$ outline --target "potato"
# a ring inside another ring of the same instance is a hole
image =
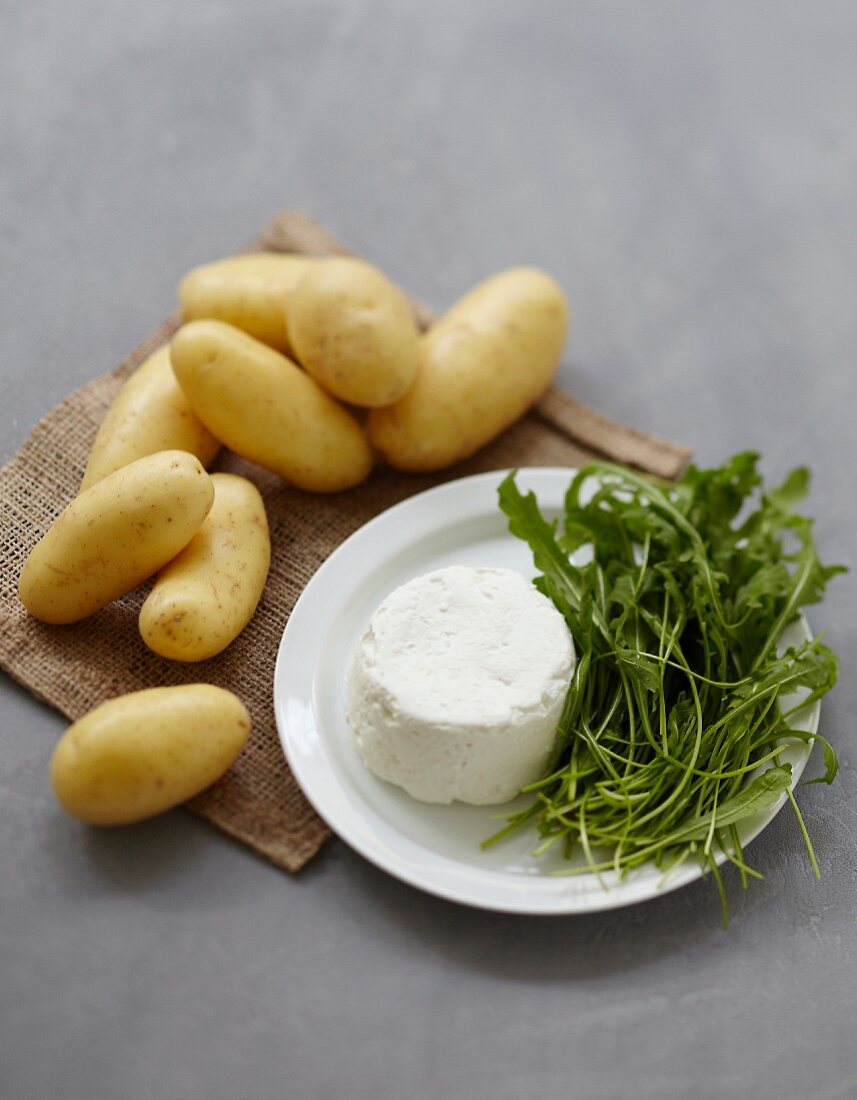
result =
[[[139,821],[172,808],[210,786],[231,766],[248,739],[251,724],[246,708],[233,693],[207,683],[140,690],[103,703],[68,728],[55,749],[51,763],[51,782],[59,802],[69,814],[92,825],[120,825]]]
[[[300,488],[320,492],[333,492],[354,486],[366,477],[372,465],[372,454],[363,431],[352,416],[322,390],[312,378],[284,356],[232,326],[216,321],[196,321],[183,326],[172,340],[171,355],[175,375],[195,411],[212,433],[232,450],[274,472]]]
[[[518,419],[549,385],[561,355],[568,323],[568,310],[562,290],[550,276],[534,268],[513,268],[484,281],[464,297],[421,338],[421,364],[414,387],[397,404],[369,412],[368,427],[370,441],[392,467],[409,471],[436,471],[468,457]]]
[[[379,270],[361,260],[345,257],[334,257],[317,261],[301,279],[290,298],[287,322],[289,338],[296,357],[306,370],[330,393],[351,404],[369,407],[389,405],[404,396],[414,382],[419,362],[419,336],[409,301]]]
[[[139,459],[109,475],[74,498],[28,555],[20,576],[19,593],[24,606],[36,618],[55,624],[71,623],[91,615],[159,570],[191,540],[210,510],[215,495],[211,480],[196,457],[182,451],[164,451]]]
[[[144,361],[124,385],[111,406],[95,438],[80,490],[88,488],[107,475],[137,459],[162,450],[183,450],[195,455],[204,466],[209,466],[221,446],[193,412],[174,376],[169,357],[169,348],[166,344]]]
[[[187,662],[204,660],[224,650],[244,628],[254,613],[264,587],[270,562],[270,541],[264,503],[256,487],[247,479],[226,473],[216,473],[210,478],[214,487],[214,503],[205,521],[186,547],[162,571],[141,609],[139,620],[140,633],[147,647],[164,657]]]
[[[309,256],[285,254],[261,253],[231,257],[195,268],[184,277],[178,288],[178,295],[185,320],[216,319],[233,325],[265,343],[288,354],[291,350],[286,323],[286,315],[294,288],[316,261]]]

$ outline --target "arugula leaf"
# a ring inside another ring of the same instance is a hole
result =
[[[773,805],[790,786],[792,769],[789,764],[769,768],[729,800],[672,832],[664,841],[671,845],[705,838],[712,829],[721,830],[733,825]]]
[[[649,860],[668,868],[702,845],[703,861],[723,888],[711,848],[715,842],[738,867],[743,885],[758,874],[745,866],[736,825],[787,793],[814,867],[818,870],[806,828],[790,788],[792,770],[778,758],[788,740],[822,743],[825,773],[811,782],[833,782],[839,764],[828,740],[793,728],[780,700],[796,696],[804,707],[827,693],[837,681],[837,657],[818,639],[778,653],[780,635],[802,606],[821,599],[830,580],[845,567],[823,565],[816,550],[810,519],[793,511],[810,486],[806,468],[795,468],[776,489],[765,489],[758,467],[759,454],[747,450],[712,470],[690,466],[674,485],[606,462],[590,462],[571,477],[561,523],[545,521],[533,493],[521,494],[512,473],[500,485],[499,502],[513,535],[529,543],[539,575],[534,582],[566,618],[579,659],[558,731],[556,751],[547,776],[529,788],[534,800],[486,844],[528,824],[538,832],[540,853],[559,843],[568,855],[580,844],[590,869],[625,872]],[[600,863],[595,852],[609,853]]]

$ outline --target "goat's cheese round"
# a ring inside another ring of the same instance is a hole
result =
[[[463,802],[482,805],[509,801],[525,785],[539,778],[548,763],[575,662],[571,636],[562,615],[520,574],[511,570],[454,566],[420,576],[394,591],[374,612],[354,654],[348,681],[348,716],[362,760],[376,775],[404,788],[413,798],[433,803]]]

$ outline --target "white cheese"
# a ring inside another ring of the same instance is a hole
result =
[[[460,801],[479,805],[505,802],[541,775],[549,759],[575,662],[571,637],[562,615],[522,575],[511,570],[454,566],[418,577],[394,591],[374,612],[353,656],[348,685],[348,715],[362,760],[377,776],[400,786],[416,799],[434,803]]]

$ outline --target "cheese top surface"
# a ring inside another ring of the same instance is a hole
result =
[[[556,727],[575,666],[571,636],[561,614],[523,576],[511,570],[454,566],[418,577],[393,592],[374,613],[355,651],[348,683],[348,715],[362,759],[372,771],[424,801],[447,803],[455,799],[480,804],[508,801],[525,784],[539,778],[554,745]]]

